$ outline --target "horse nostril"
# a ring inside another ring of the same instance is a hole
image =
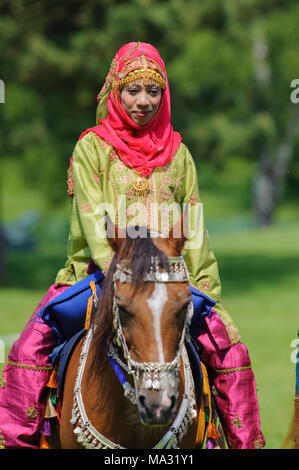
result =
[[[171,397],[171,401],[170,410],[173,410],[175,408],[176,404],[176,399],[175,395],[172,395]]]
[[[153,410],[158,408],[162,406],[166,410],[172,411],[175,409],[177,402],[175,394],[168,398],[168,402],[167,405],[164,403],[155,404],[148,402],[146,396],[145,396],[141,394],[138,398],[140,407],[145,411],[148,413]]]
[[[144,395],[140,395],[139,398],[139,402],[142,407],[142,408],[146,409],[146,407],[145,403],[146,397]]]

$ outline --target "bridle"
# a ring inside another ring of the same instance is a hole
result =
[[[177,381],[181,360],[183,364],[185,388],[179,411],[171,427],[154,448],[158,449],[167,448],[177,448],[179,441],[183,438],[196,415],[193,378],[187,352],[184,343],[189,340],[189,326],[193,313],[193,305],[190,300],[186,313],[183,330],[176,356],[171,362],[137,362],[131,358],[122,330],[118,306],[115,299],[116,283],[133,283],[132,273],[127,260],[122,260],[117,264],[113,277],[114,288],[113,297],[113,317],[114,337],[108,348],[108,357],[123,387],[125,397],[130,399],[131,403],[136,404],[136,395],[137,385],[142,374],[142,385],[146,389],[163,390],[168,383]],[[90,344],[92,339],[92,327],[87,332],[81,352],[78,370],[74,388],[74,398],[71,423],[76,426],[74,430],[78,441],[84,448],[106,448],[113,449],[122,447],[109,440],[95,429],[88,419],[85,409],[81,392],[81,384]],[[164,269],[157,258],[152,258],[149,270],[143,278],[145,282],[163,283],[172,282],[189,282],[189,275],[183,256],[168,257],[168,270]],[[135,387],[134,389],[125,378],[121,369],[133,376]],[[119,356],[119,347],[125,360]]]
[[[136,391],[137,384],[147,390],[152,389],[157,390],[161,390],[165,389],[167,384],[175,385],[178,375],[180,365],[182,350],[186,338],[189,334],[189,326],[193,313],[193,306],[192,301],[189,302],[185,317],[183,331],[175,358],[170,362],[138,362],[133,360],[130,355],[122,329],[120,318],[118,305],[115,299],[116,287],[116,281],[123,283],[132,283],[132,272],[128,266],[128,260],[123,260],[116,265],[116,268],[113,278],[114,285],[113,306],[113,315],[114,337],[109,349],[109,355],[113,357],[118,364],[128,372],[133,377]],[[163,269],[157,258],[152,257],[150,265],[149,271],[144,277],[144,282],[162,283],[185,282],[189,282],[189,277],[186,265],[183,256],[176,257],[167,257],[168,269]],[[120,348],[126,363],[121,360],[116,347]],[[132,401],[136,402],[134,396],[135,395],[131,394]],[[126,396],[129,396],[128,385],[126,391]],[[142,374],[142,384],[138,383]]]

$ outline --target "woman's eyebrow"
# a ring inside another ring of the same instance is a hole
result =
[[[157,84],[151,83],[153,84],[149,84],[148,83],[147,88],[157,88],[155,89],[160,88],[158,84]]]
[[[127,89],[134,88],[139,88],[140,90],[141,86],[141,85],[137,83],[132,83],[128,85],[127,88]]]

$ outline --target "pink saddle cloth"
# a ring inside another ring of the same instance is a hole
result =
[[[56,344],[52,329],[37,317],[38,313],[48,302],[68,288],[70,286],[59,286],[54,284],[49,289],[25,327],[19,339],[15,341],[10,351],[2,376],[0,391],[0,430],[2,447],[9,448],[39,448],[40,435],[46,404],[46,385],[52,372],[52,366],[49,360],[49,355]]]

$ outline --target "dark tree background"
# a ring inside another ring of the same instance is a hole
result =
[[[5,104],[0,104],[1,138],[0,159],[18,158],[26,179],[46,193],[48,205],[58,205],[65,197],[65,174],[74,144],[80,133],[95,122],[96,96],[104,80],[113,56],[123,43],[136,40],[152,43],[158,48],[167,65],[172,94],[173,124],[182,134],[193,155],[199,169],[209,169],[202,184],[217,185],[217,176],[228,161],[234,162],[235,157],[253,163],[255,171],[251,184],[251,196],[244,201],[254,209],[257,223],[261,225],[271,224],[281,198],[298,199],[299,165],[298,117],[299,105],[293,104],[290,99],[292,80],[299,77],[299,3],[295,0],[174,0],[170,2],[154,0],[89,0],[84,2],[76,0],[2,0],[0,7],[0,78],[5,82]]]

